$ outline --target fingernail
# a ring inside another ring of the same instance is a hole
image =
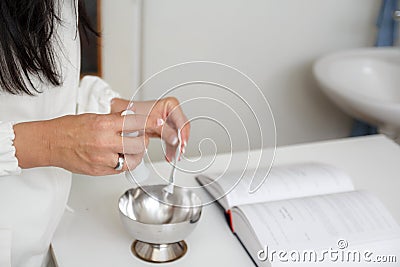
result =
[[[175,146],[176,144],[177,146],[179,139],[178,141],[178,137],[174,136],[174,137],[171,142],[171,145]]]
[[[161,126],[166,122],[162,119],[161,118],[157,119],[157,126]]]
[[[127,108],[127,109],[131,109],[134,105],[134,103],[132,102],[130,102]]]
[[[122,111],[121,116],[131,115],[136,114],[131,110],[127,109],[127,110]]]

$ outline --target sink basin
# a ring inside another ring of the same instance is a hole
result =
[[[400,48],[392,48],[365,48],[334,53],[323,57],[316,61],[313,69],[314,75],[322,91],[345,112],[354,117],[379,127],[380,131],[387,134],[394,139],[398,137],[400,132]]]

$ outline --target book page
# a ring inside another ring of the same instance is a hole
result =
[[[253,230],[261,246],[267,245],[273,248],[301,248],[327,246],[336,246],[338,240],[343,239],[350,244],[355,246],[362,244],[400,237],[400,228],[388,211],[378,199],[369,193],[361,191],[354,191],[342,193],[310,197],[239,206],[233,209],[233,223],[235,228],[235,215],[244,216]],[[240,232],[240,228],[235,230]]]
[[[229,207],[245,204],[279,200],[306,196],[335,193],[354,190],[350,177],[338,169],[330,165],[319,163],[304,163],[290,165],[274,166],[271,170],[262,186],[253,194],[249,193],[249,190],[254,169],[246,172],[227,172],[219,176],[216,174],[207,175],[212,179],[217,179],[216,182],[223,191],[219,194],[221,195],[225,192],[229,192],[226,196]],[[256,172],[254,180],[260,180],[265,176],[259,177],[256,175],[265,175],[266,171]],[[210,187],[216,185],[209,184]]]

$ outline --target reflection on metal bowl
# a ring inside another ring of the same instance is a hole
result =
[[[166,185],[150,185],[127,190],[119,199],[119,209],[122,222],[125,228],[133,238],[137,240],[132,246],[132,250],[135,255],[144,260],[152,262],[167,262],[175,260],[183,256],[188,248],[183,240],[194,230],[201,216],[201,200],[190,190],[178,187],[175,187],[174,194],[170,194],[162,190]]]

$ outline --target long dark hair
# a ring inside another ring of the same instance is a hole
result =
[[[59,9],[62,4],[57,2],[58,0],[0,0],[0,86],[3,91],[13,94],[23,94],[34,95],[41,92],[38,88],[35,88],[30,77],[36,77],[42,82],[48,82],[57,87],[63,83],[62,78],[57,67],[57,57],[54,51],[55,44],[53,36],[57,26],[61,22]],[[78,2],[79,25],[80,33],[86,36],[91,33],[99,35],[97,31],[92,27],[85,10],[83,1]]]

